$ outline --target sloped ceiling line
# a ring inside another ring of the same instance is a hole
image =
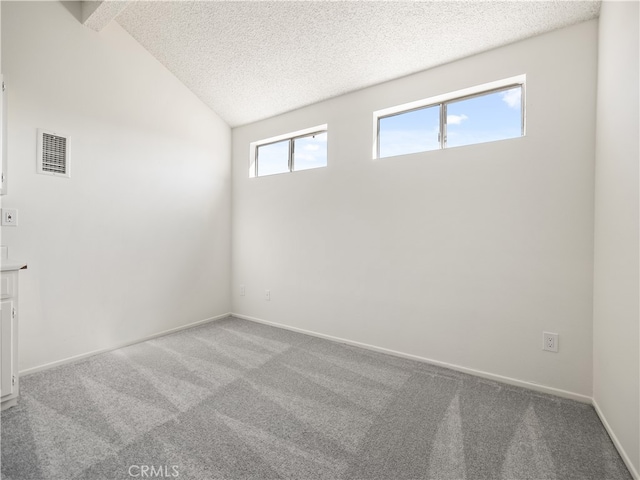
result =
[[[82,0],[82,24],[98,33],[100,31],[120,14],[128,6],[129,2],[120,0]]]
[[[87,15],[85,25],[98,30],[114,18],[122,27],[227,123],[234,127],[267,118],[330,98],[424,70],[556,29],[596,18],[600,10],[600,0],[444,1],[330,1],[318,0],[296,1],[107,1],[101,2],[84,2]]]

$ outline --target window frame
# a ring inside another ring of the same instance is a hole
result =
[[[328,156],[328,123],[314,127],[254,142],[250,143],[250,155],[249,178],[256,178],[270,176],[280,174],[258,175],[259,155],[259,148],[261,147],[288,141],[288,171],[283,173],[292,173],[296,172],[295,167],[295,141],[298,139],[323,134],[327,134],[327,158]],[[313,170],[322,167],[316,167],[297,171]],[[327,167],[328,165],[328,157],[327,159]]]
[[[373,160],[435,151],[453,147],[447,147],[447,105],[453,103],[520,87],[521,91],[521,134],[519,138],[526,136],[525,92],[526,84],[526,75],[521,75],[508,78],[433,97],[388,108],[374,112],[374,135]],[[406,154],[392,155],[380,158],[380,120],[386,118],[400,115],[423,109],[432,108],[438,106],[440,115],[438,138],[439,148]],[[478,143],[468,145],[478,145]]]

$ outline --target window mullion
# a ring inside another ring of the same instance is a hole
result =
[[[289,172],[293,172],[294,166],[294,140],[292,137],[289,141]]]
[[[259,146],[256,146],[255,149],[255,160],[254,165],[255,173],[255,177],[258,177],[258,171],[259,153]]]
[[[525,136],[525,123],[526,119],[525,114],[525,85],[521,83],[520,87],[521,103],[521,136]]]
[[[440,129],[439,135],[440,149],[444,149],[446,146],[446,103],[440,103],[440,126],[439,131]]]
[[[377,126],[376,127],[376,158],[381,158],[380,155],[380,117],[378,117],[376,121]]]

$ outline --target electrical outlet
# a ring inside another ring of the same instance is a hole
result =
[[[270,294],[270,290],[265,290],[265,299],[266,301],[270,301],[271,297]]]
[[[1,226],[17,226],[18,222],[18,213],[16,209],[7,209],[3,208],[2,211]]]
[[[557,333],[543,332],[543,350],[558,353],[558,347],[559,337]]]
[[[245,285],[240,285],[240,296],[245,296]]]

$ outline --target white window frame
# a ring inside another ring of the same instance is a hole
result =
[[[440,106],[440,116],[439,149],[428,151],[436,151],[446,148],[446,104],[508,89],[512,87],[521,87],[521,137],[525,136],[526,132],[525,94],[526,74],[515,76],[467,88],[399,105],[378,110],[373,112],[373,136],[372,159],[392,158],[379,156],[380,143],[379,138],[380,128],[380,119],[409,112],[428,107]]]
[[[297,139],[319,134],[328,133],[328,124],[324,124],[297,131],[268,138],[250,143],[249,166],[249,178],[258,178],[258,147],[285,141],[289,141],[288,161],[289,171],[284,173],[291,173],[295,172],[293,143]],[[262,175],[265,176],[272,176],[270,175]]]

